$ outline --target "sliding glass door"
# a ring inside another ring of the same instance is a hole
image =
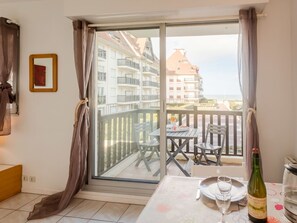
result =
[[[164,175],[191,176],[191,169],[197,160],[194,151],[194,144],[205,140],[206,128],[209,123],[225,125],[228,131],[223,153],[227,160],[242,160],[242,100],[240,94],[237,75],[237,49],[238,23],[227,24],[210,24],[167,26],[163,25],[144,28],[115,28],[98,30],[97,34],[92,93],[92,152],[90,156],[90,164],[89,185],[95,185],[102,191],[116,191],[118,187],[123,193],[140,188],[139,194],[151,193]],[[211,137],[211,142],[221,144],[220,138]]]

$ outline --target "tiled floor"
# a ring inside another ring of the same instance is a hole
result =
[[[99,201],[79,199],[74,199],[66,209],[57,215],[48,218],[37,220],[27,221],[27,218],[35,203],[39,202],[44,196],[35,194],[24,193],[20,193],[4,201],[0,202],[0,223],[23,223],[27,222],[38,223],[104,223],[134,223],[142,210],[145,207],[141,205],[126,204],[120,203],[112,203]]]

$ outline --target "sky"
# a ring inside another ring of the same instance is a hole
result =
[[[181,48],[186,51],[186,55],[190,63],[199,67],[199,72],[203,80],[203,95],[223,95],[221,96],[230,95],[241,95],[239,85],[238,76],[237,49],[238,35],[230,35],[193,36],[177,37],[167,37],[166,54],[168,58],[174,51],[174,49]],[[152,38],[153,47],[156,55],[159,55],[159,38]]]

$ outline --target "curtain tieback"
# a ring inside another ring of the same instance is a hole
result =
[[[256,110],[253,108],[248,108],[247,118],[247,122],[250,123],[251,123],[251,118],[253,114],[256,115]]]
[[[79,109],[81,105],[86,104],[88,102],[88,98],[83,98],[85,99],[81,99],[78,103],[75,110],[75,115],[74,126],[75,126],[78,120],[78,116],[77,118],[78,113],[78,109]]]

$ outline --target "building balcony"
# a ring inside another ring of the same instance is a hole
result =
[[[159,100],[159,95],[142,95],[142,100],[145,101]]]
[[[106,81],[106,72],[98,72],[98,81]]]
[[[144,52],[143,55],[145,57],[151,61],[154,61],[154,57]]]
[[[152,170],[149,173],[142,163],[138,166],[135,165],[139,157],[139,153],[134,138],[135,132],[134,123],[149,122],[152,127],[152,131],[160,127],[157,120],[160,120],[160,114],[159,110],[153,109],[135,109],[133,110],[114,114],[104,115],[98,118],[100,128],[98,133],[100,138],[98,145],[98,152],[101,156],[96,165],[95,173],[104,177],[126,178],[144,180],[159,180],[159,176],[153,176],[153,174],[160,166],[160,162],[156,161],[149,164]],[[221,160],[223,165],[239,165],[243,160],[243,124],[242,111],[212,111],[200,110],[195,107],[191,109],[181,110],[167,110],[167,116],[168,120],[173,114],[176,117],[179,125],[186,125],[192,128],[198,128],[199,132],[198,138],[192,139],[184,146],[183,151],[190,158],[189,162],[179,158],[181,154],[176,155],[179,162],[190,170],[193,163],[194,144],[205,141],[208,123],[218,124],[226,126],[226,134],[225,143],[223,147]],[[170,175],[179,174],[180,170],[174,165],[168,165],[167,169]],[[216,135],[210,135],[209,142],[220,145],[222,138]],[[168,138],[167,143],[167,150],[172,153],[176,150],[173,144]],[[184,142],[181,140],[175,140],[176,145],[180,145]],[[139,119],[139,117],[147,117],[144,119]]]
[[[148,74],[155,75],[159,75],[159,71],[157,69],[150,66],[145,66],[147,67],[143,67],[143,73]]]
[[[117,102],[120,103],[132,102],[136,102],[140,101],[140,96],[138,95],[118,95],[117,98]]]
[[[184,91],[192,92],[196,92],[200,90],[198,88],[184,87]]]
[[[160,86],[160,84],[156,82],[150,81],[143,81],[142,84],[143,87],[152,87],[159,88]]]
[[[139,86],[140,84],[140,83],[139,79],[132,78],[128,77],[118,77],[117,80],[118,85],[126,85]]]
[[[197,78],[184,78],[184,82],[191,82],[198,83],[199,81],[199,79]]]
[[[99,49],[98,52],[98,57],[101,58],[106,59],[106,51],[102,49]]]
[[[118,67],[119,67],[132,70],[134,71],[138,71],[140,70],[140,66],[139,63],[137,63],[131,60],[127,59],[118,59],[117,62]]]

